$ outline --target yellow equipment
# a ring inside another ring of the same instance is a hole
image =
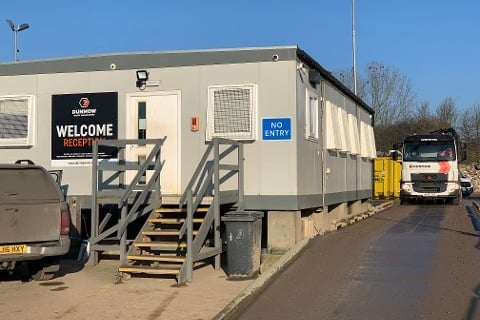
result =
[[[374,168],[374,193],[373,197],[377,199],[382,198],[399,198],[400,194],[400,185],[402,165],[402,160],[394,160],[390,157],[379,157],[375,159]]]

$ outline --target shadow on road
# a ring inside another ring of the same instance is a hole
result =
[[[401,224],[412,225],[416,225],[437,230],[443,230],[457,233],[463,235],[471,237],[480,238],[480,235],[476,233],[453,229],[440,227],[423,223],[414,222],[410,222],[404,219],[399,220],[385,217],[381,217],[377,215],[369,218],[372,219],[381,220],[395,222]],[[480,217],[476,214],[475,209],[471,206],[466,206],[466,209],[474,227],[476,231],[480,231]],[[479,245],[476,246],[480,249]]]
[[[471,299],[469,308],[467,313],[465,317],[466,320],[474,320],[480,318],[479,306],[480,300],[480,285],[478,285],[473,292],[473,295]],[[470,218],[474,227],[476,231],[480,231],[480,218],[477,209],[473,206],[468,206],[467,209],[469,213]],[[475,246],[476,249],[480,249],[480,239]]]
[[[467,320],[476,320],[480,318],[479,306],[480,300],[480,285],[478,285],[475,289],[473,293],[473,296],[470,302],[469,308],[466,315],[464,319]]]
[[[68,274],[79,272],[85,267],[86,260],[79,256],[79,246],[73,245],[70,251],[64,256],[60,260],[60,269],[55,274],[54,280],[63,277]],[[13,281],[29,282],[32,280],[26,263],[17,263],[16,268],[12,271],[0,270],[0,282],[15,282]]]

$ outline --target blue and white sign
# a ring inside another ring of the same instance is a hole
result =
[[[273,141],[284,141],[292,139],[291,124],[291,118],[262,118],[262,140]]]

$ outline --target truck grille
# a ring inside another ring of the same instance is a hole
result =
[[[413,183],[413,188],[415,192],[424,193],[437,193],[446,191],[447,184],[448,180],[448,175],[443,173],[421,173],[419,174],[411,174],[411,179]]]

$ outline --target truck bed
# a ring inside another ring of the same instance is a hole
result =
[[[40,242],[57,241],[60,239],[61,215],[63,196],[58,186],[50,175],[42,168],[38,166],[26,165],[0,165],[0,245],[19,243],[26,244],[34,242]]]

